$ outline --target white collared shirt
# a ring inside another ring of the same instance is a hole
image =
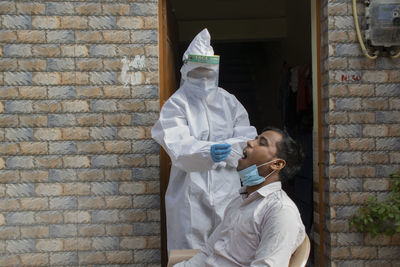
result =
[[[281,188],[281,182],[274,182],[263,187],[252,193],[246,199],[239,196],[233,200],[227,207],[225,211],[224,219],[211,235],[206,244],[199,253],[188,261],[182,262],[175,265],[188,267],[197,266],[213,266],[217,267],[230,266],[278,266],[276,267],[288,266],[291,255],[302,242],[305,237],[305,230],[298,210],[296,206],[293,202]]]

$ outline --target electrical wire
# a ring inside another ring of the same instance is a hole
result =
[[[369,54],[364,44],[361,34],[358,21],[358,18],[356,6],[356,0],[352,0],[353,6],[353,16],[356,29],[357,37],[360,44],[362,50],[365,56],[369,59],[373,60],[377,58],[377,55],[372,56],[370,55]],[[397,55],[395,55],[400,57],[400,53]]]

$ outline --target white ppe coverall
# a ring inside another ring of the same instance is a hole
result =
[[[240,188],[240,179],[236,171],[237,161],[242,156],[242,152],[247,140],[254,138],[257,134],[255,128],[249,125],[248,114],[242,105],[234,96],[223,89],[216,86],[213,90],[209,90],[206,94],[195,94],[190,82],[184,82],[182,86],[166,101],[162,108],[159,119],[152,128],[152,137],[166,150],[172,161],[170,177],[165,197],[167,228],[167,238],[168,250],[198,248],[204,245],[208,237],[221,221],[225,207],[230,201],[237,196]],[[214,162],[211,157],[210,152],[211,145],[225,143],[232,145],[232,150],[226,160],[219,162]],[[195,90],[201,90],[197,86]]]

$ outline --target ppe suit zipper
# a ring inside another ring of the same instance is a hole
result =
[[[207,141],[210,141],[211,135],[211,131],[212,131],[211,127],[210,118],[207,107],[207,104],[206,104],[204,99],[201,100],[203,101],[201,101],[205,110],[205,113],[207,118],[208,130],[208,134]],[[212,177],[212,172],[208,172],[207,178],[208,178],[207,182],[208,190],[209,196],[210,194],[211,205],[214,206],[214,202],[213,195],[211,191]]]

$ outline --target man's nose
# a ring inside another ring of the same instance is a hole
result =
[[[256,140],[249,140],[248,139],[247,144],[249,147],[253,147],[253,142]]]

